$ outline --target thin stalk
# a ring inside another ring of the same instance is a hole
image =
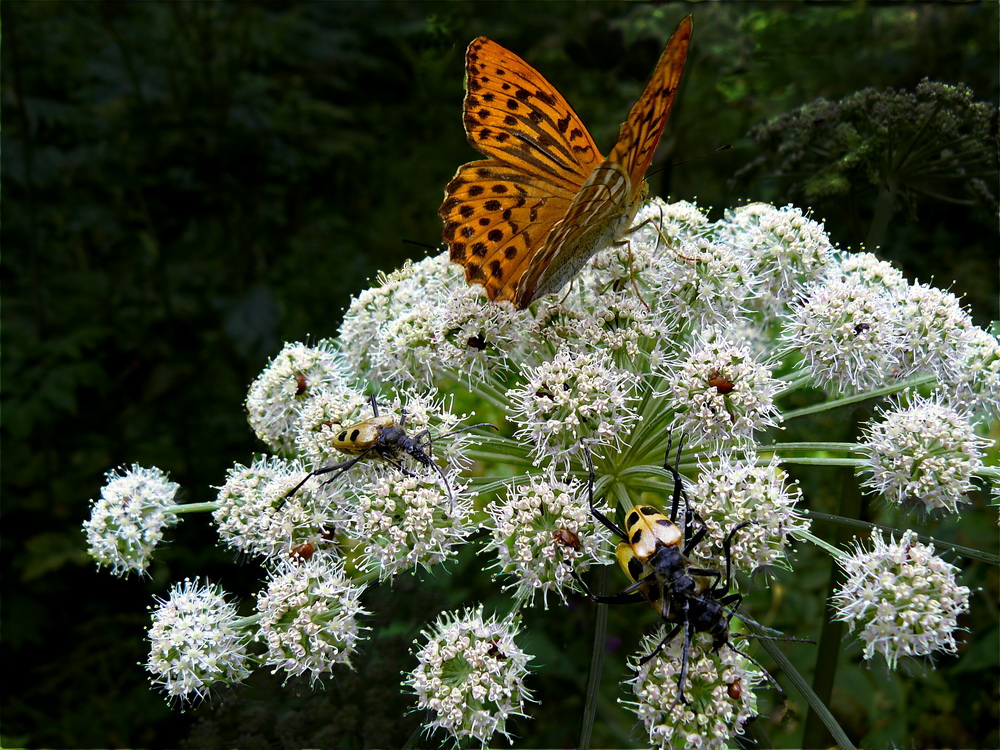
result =
[[[938,549],[947,549],[963,557],[996,566],[1000,566],[1000,556],[973,548],[941,540],[934,537],[916,533],[916,537],[921,543],[932,545]],[[878,529],[891,534],[902,534],[905,530],[874,523],[805,509],[804,513],[815,520],[854,529],[861,529],[868,532],[873,529]],[[793,532],[794,536],[821,546],[829,551],[829,545],[815,538],[810,534],[803,535],[797,532]],[[839,555],[845,554],[838,550]]]
[[[782,415],[783,421],[788,421],[795,418],[859,403],[867,400],[889,395],[922,385],[933,383],[936,379],[931,374],[914,378],[860,394],[838,398],[833,400],[787,412]]]
[[[824,610],[824,618],[817,650],[812,689],[823,709],[811,701],[804,725],[802,747],[827,747],[829,737],[834,734],[824,710],[830,703],[846,624],[833,618],[834,610],[828,603]],[[840,503],[840,516],[858,518],[862,516],[862,493],[851,472],[845,469],[841,472],[842,488]],[[832,554],[830,562],[830,574],[826,601],[828,602],[841,584],[843,572],[836,558]],[[838,528],[834,537],[835,547],[842,548],[850,541],[849,532],[844,528]],[[840,747],[844,747],[845,737],[841,738],[833,737]]]
[[[606,644],[609,607],[605,604],[596,605],[594,636],[590,669],[586,691],[584,711],[581,721],[580,737],[578,746],[579,750],[589,750],[593,726],[600,698],[600,686],[602,682],[603,661]],[[595,590],[602,593],[606,589],[609,566],[604,565],[597,569],[594,582]]]

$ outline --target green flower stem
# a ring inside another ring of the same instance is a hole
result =
[[[811,451],[834,452],[843,452],[852,453],[856,451],[858,446],[854,443],[840,442],[790,442],[786,443],[777,443],[758,445],[756,449],[758,453],[772,452],[782,455],[786,451]]]
[[[250,629],[252,627],[257,625],[263,617],[263,613],[259,613],[237,619],[232,621],[232,626],[238,630]]]
[[[826,546],[822,545],[831,555],[826,605],[817,651],[812,687],[818,702],[809,699],[810,707],[804,724],[802,747],[821,747],[829,745],[829,735],[843,748],[846,737],[837,737],[838,726],[830,726],[827,716],[838,664],[846,629],[844,622],[834,619],[835,611],[829,602],[842,583],[844,572],[836,560],[844,555],[838,549],[836,554]],[[850,470],[846,467],[838,473],[841,478],[840,516],[860,519],[864,517],[861,489]],[[849,530],[839,526],[835,531],[833,548],[845,547],[850,541]]]
[[[807,370],[796,370],[777,377],[775,379],[785,384],[774,396],[777,398],[804,387],[811,386],[813,382],[812,374]]]
[[[842,559],[849,557],[848,553],[808,531],[793,531],[789,533],[796,539],[809,542],[819,547],[835,558]],[[803,511],[812,515],[814,515],[807,510]]]
[[[594,636],[590,669],[585,697],[585,705],[581,722],[580,737],[578,747],[582,750],[589,750],[593,726],[600,697],[600,687],[602,683],[603,658],[606,646],[608,616],[609,610],[608,605],[596,605]],[[609,566],[604,565],[596,567],[594,584],[598,592],[603,592],[607,584]]]
[[[760,645],[785,673],[794,686],[806,700],[810,707],[810,717],[814,711],[835,742],[837,747],[843,750],[854,750],[855,747],[830,711],[821,697],[816,694],[793,664],[783,652],[776,642],[769,640],[760,640]],[[801,747],[816,747],[805,740]],[[821,746],[826,747],[830,743],[824,742]]]
[[[484,379],[471,388],[472,393],[504,412],[509,408],[510,402],[506,395],[507,387],[500,383],[495,382],[489,379]]]
[[[188,513],[213,512],[221,506],[216,502],[201,502],[199,503],[192,503],[178,504],[167,507],[166,510],[176,515]]]
[[[990,553],[962,545],[956,544],[921,534],[915,534],[916,538],[922,543],[932,545],[937,549],[946,549],[969,559],[976,560],[995,566],[1000,566],[1000,555]],[[903,530],[883,525],[835,515],[805,509],[804,512],[817,521],[821,521],[849,528],[859,529],[869,532],[873,529],[878,529],[897,536],[902,534]],[[810,533],[800,534],[794,532],[794,536],[821,546],[832,554],[834,553],[826,542],[813,538]],[[847,555],[838,550],[837,555]]]
[[[866,465],[866,460],[861,458],[837,458],[815,457],[781,457],[781,464],[814,465],[832,467],[858,467]]]
[[[829,410],[862,402],[867,400],[881,397],[924,385],[934,383],[935,379],[933,375],[924,375],[860,394],[841,397],[833,400],[782,413],[782,418],[785,422],[798,417],[819,413]]]

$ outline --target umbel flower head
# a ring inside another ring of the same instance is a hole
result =
[[[487,509],[489,516],[487,524],[491,534],[486,550],[497,555],[496,567],[500,574],[513,580],[507,586],[515,589],[515,598],[533,603],[536,594],[540,592],[546,604],[548,592],[554,591],[565,601],[565,587],[571,584],[573,571],[581,572],[600,560],[599,550],[607,540],[607,530],[595,521],[583,492],[584,487],[578,482],[563,483],[549,474],[531,477],[528,482],[509,486],[506,493],[492,502]]]
[[[162,688],[169,698],[192,702],[203,698],[215,683],[230,685],[240,682],[250,674],[254,661],[248,652],[249,632],[239,626],[236,605],[228,600],[220,586],[187,579],[173,587],[167,599],[158,599],[158,605],[153,614],[153,622],[148,634],[151,649],[146,665],[152,683]]]
[[[331,671],[336,664],[347,663],[356,649],[363,629],[357,620],[368,613],[358,603],[364,586],[353,583],[344,573],[343,564],[330,554],[318,552],[306,560],[291,560],[284,563],[281,570],[273,575],[267,589],[258,595],[257,609],[261,616],[257,638],[265,644],[267,651],[262,663],[273,667],[273,672],[284,671],[287,676],[308,675],[313,682]]]
[[[257,660],[179,662],[173,653],[156,662],[155,678],[181,695],[203,695],[213,681],[237,681],[254,663],[317,682],[349,664],[364,639],[362,584],[442,566],[468,544],[478,544],[484,570],[513,598],[511,616],[484,618],[481,608],[444,615],[424,633],[415,668],[405,679],[429,730],[440,728],[460,743],[488,743],[527,708],[527,656],[516,643],[520,608],[564,602],[592,565],[615,560],[610,530],[591,513],[588,452],[593,458],[595,507],[614,520],[634,505],[651,504],[666,515],[674,492],[673,475],[663,466],[666,447],[684,441],[683,456],[671,456],[705,534],[689,555],[691,567],[727,572],[724,539],[730,538],[735,586],[761,566],[785,565],[792,540],[818,542],[799,507],[803,495],[786,469],[801,451],[837,453],[831,464],[861,466],[868,486],[893,499],[918,494],[929,507],[955,508],[975,480],[989,474],[973,431],[982,415],[1000,413],[1000,347],[948,293],[908,282],[898,271],[871,255],[848,255],[833,248],[822,224],[793,206],[742,205],[715,222],[695,204],[652,202],[639,213],[640,228],[622,245],[598,254],[561,298],[544,298],[525,311],[489,302],[443,254],[405,265],[353,300],[336,339],[286,346],[255,382],[246,400],[250,422],[271,453],[232,466],[214,502],[143,510],[153,520],[199,505],[212,512],[222,543],[263,564],[270,578],[257,598]],[[634,704],[654,746],[723,747],[756,711],[755,688],[764,676],[734,648],[718,649],[699,634],[691,646],[687,704],[676,701],[683,637],[637,671]],[[873,631],[872,648],[922,654],[934,625],[938,647],[948,648],[946,617],[923,594],[902,560],[883,579],[856,584],[851,602],[871,602],[873,590],[913,619],[894,624],[894,641],[882,639],[888,614],[843,604],[840,611],[864,632]],[[906,388],[923,388],[932,398],[907,396],[882,413],[860,447],[852,443],[781,443],[795,431],[794,417]],[[143,569],[161,521],[131,520],[132,501],[95,505],[95,537],[113,542],[104,557],[117,569]],[[219,610],[219,618],[201,617],[228,644],[243,631],[218,590],[198,596]],[[937,595],[961,602],[961,591],[943,568],[929,580]],[[463,432],[473,410],[484,412],[501,434]],[[142,543],[119,552],[119,536]],[[184,633],[196,657],[197,635]],[[650,636],[644,654],[663,636]],[[879,568],[868,560],[857,573]]]
[[[636,714],[648,733],[649,741],[654,747],[681,750],[692,748],[729,748],[732,737],[744,734],[743,725],[758,713],[754,688],[764,680],[761,672],[744,657],[731,648],[723,647],[716,651],[712,651],[712,637],[705,633],[697,633],[691,644],[684,690],[686,702],[677,700],[684,644],[683,634],[679,634],[655,657],[644,664],[639,663],[660,641],[666,633],[665,627],[646,636],[634,660],[635,676],[629,681],[636,700],[622,702]]]
[[[179,485],[168,480],[166,474],[157,468],[145,468],[134,465],[129,469],[110,470],[106,475],[107,482],[102,489],[100,499],[91,501],[91,516],[83,525],[87,538],[89,554],[100,567],[110,567],[113,574],[125,576],[129,571],[145,572],[155,548],[163,537],[164,529],[179,522],[179,517],[172,511]]]
[[[463,740],[481,743],[484,748],[497,732],[509,738],[506,725],[511,716],[522,715],[525,704],[532,697],[523,683],[530,657],[516,645],[518,626],[514,619],[483,618],[482,606],[459,614],[443,613],[432,628],[422,633],[426,642],[416,654],[418,665],[403,681],[417,696],[417,709],[428,711],[431,718],[425,723],[428,733],[438,728],[443,729],[458,743]]]
[[[864,485],[883,495],[889,501],[930,511],[943,510],[954,513],[958,511],[958,505],[971,502],[966,494],[973,489],[972,479],[976,471],[982,467],[983,451],[990,442],[977,436],[969,419],[954,408],[944,405],[937,400],[913,396],[909,407],[898,403],[889,409],[879,408],[880,421],[868,425],[864,440],[858,451],[868,459],[858,470],[866,475]]]
[[[954,633],[957,628],[957,617],[968,609],[969,589],[956,582],[957,568],[934,554],[934,547],[917,542],[913,531],[906,531],[898,543],[892,537],[887,544],[879,530],[872,530],[872,550],[866,551],[859,541],[850,557],[838,559],[847,577],[832,599],[839,619],[847,622],[852,632],[858,633],[864,644],[864,658],[870,660],[877,653],[884,656],[890,668],[894,669],[900,657],[929,655],[938,650],[954,653],[956,649]]]

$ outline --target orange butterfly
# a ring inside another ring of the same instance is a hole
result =
[[[630,227],[649,190],[644,177],[651,162],[678,89],[689,48],[692,23],[690,15],[682,21],[666,45],[650,81],[621,127],[618,139],[607,159],[602,157],[584,125],[559,92],[521,58],[485,37],[476,38],[467,49],[464,124],[469,143],[489,158],[464,164],[445,188],[446,197],[439,211],[452,261],[464,266],[467,282],[484,286],[490,300],[510,300],[518,310],[566,285],[595,253],[620,240]]]

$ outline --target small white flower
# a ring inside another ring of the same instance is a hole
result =
[[[780,458],[773,455],[769,465],[758,466],[756,456],[751,453],[742,461],[722,454],[712,463],[701,464],[698,479],[689,489],[693,509],[702,517],[709,531],[708,536],[693,552],[692,557],[702,565],[711,563],[724,572],[723,542],[734,526],[744,522],[753,522],[736,533],[731,545],[731,558],[734,570],[751,572],[760,567],[783,563],[788,534],[809,530],[810,523],[796,509],[802,495],[796,483],[789,483],[787,474],[780,466]],[[703,561],[704,551],[714,548],[719,554]]]
[[[836,393],[852,394],[875,388],[884,384],[890,374],[899,370],[900,332],[897,325],[898,308],[886,289],[849,279],[836,279],[811,288],[794,303],[786,327],[787,349],[802,353],[806,365],[819,386],[831,388]]]
[[[357,623],[358,617],[369,614],[358,603],[364,586],[354,584],[344,573],[343,564],[328,554],[319,551],[307,560],[300,559],[282,564],[280,572],[274,574],[266,590],[258,594],[257,609],[262,616],[257,638],[266,645],[267,651],[261,662],[273,667],[273,673],[283,669],[289,676],[308,674],[313,682],[330,673],[338,663],[349,664],[350,657],[356,650],[364,629]]]
[[[237,626],[238,615],[236,605],[227,601],[220,586],[209,584],[202,586],[196,581],[186,580],[172,588],[168,599],[157,599],[159,605],[153,613],[153,622],[148,634],[150,652],[146,665],[151,683],[160,687],[171,698],[189,701],[203,699],[213,684],[219,682],[229,685],[241,682],[250,674],[253,662],[246,649],[251,636]]]
[[[152,553],[162,538],[165,528],[177,524],[180,519],[172,510],[179,485],[168,480],[166,474],[157,468],[144,468],[134,464],[130,469],[117,469],[108,471],[100,499],[91,500],[91,517],[82,525],[86,534],[89,554],[100,567],[110,567],[113,574],[123,576],[130,571],[145,572],[151,560]]]
[[[914,396],[910,405],[877,410],[882,421],[868,424],[864,440],[857,450],[869,460],[858,472],[866,474],[864,486],[883,494],[891,502],[921,507],[929,511],[943,508],[953,513],[958,512],[958,505],[970,502],[966,494],[973,489],[972,476],[982,465],[983,451],[990,443],[976,435],[968,417],[936,400]]]
[[[640,666],[638,662],[656,646],[666,634],[666,627],[661,627],[657,632],[644,638],[640,652],[634,656],[632,666],[637,672],[630,682],[636,701],[620,701],[635,712],[647,731],[650,743],[655,747],[683,750],[690,748],[727,748],[732,737],[743,734],[743,725],[758,713],[754,688],[765,679],[761,671],[733,649],[724,647],[713,653],[711,635],[697,632],[691,644],[684,690],[688,704],[677,700],[684,644],[683,632],[679,632],[655,658]]]
[[[480,608],[462,613],[443,613],[430,630],[423,631],[422,636],[427,642],[416,654],[419,665],[407,675],[404,684],[416,694],[418,709],[428,711],[429,719],[424,722],[429,732],[439,728],[447,732],[457,743],[464,739],[479,743],[485,748],[497,732],[508,738],[506,723],[512,716],[523,716],[524,703],[532,699],[524,683],[528,662],[532,657],[521,650],[514,641],[518,633],[518,623],[510,618],[500,621],[492,617],[484,620]]]
[[[661,373],[668,383],[669,408],[674,412],[673,431],[687,434],[694,443],[706,442],[718,447],[749,444],[756,433],[776,425],[777,409],[773,400],[780,384],[771,375],[770,370],[757,362],[753,350],[722,330],[712,328],[699,333],[686,352],[680,355],[681,360]]]
[[[547,594],[554,590],[565,601],[565,586],[572,586],[572,571],[581,572],[601,560],[599,552],[609,533],[591,514],[584,487],[578,482],[562,483],[547,475],[529,477],[528,482],[509,486],[507,495],[494,501],[488,508],[491,537],[486,549],[495,551],[498,558],[497,567],[500,573],[515,578],[510,586],[516,588],[516,598],[532,602],[539,591],[547,603]]]
[[[246,402],[249,422],[259,438],[276,453],[292,449],[301,408],[313,394],[325,389],[347,388],[350,377],[350,370],[346,359],[331,341],[321,341],[314,346],[298,343],[287,344],[250,386]]]
[[[836,618],[847,622],[852,632],[858,632],[865,645],[863,658],[871,660],[877,651],[885,657],[890,668],[894,670],[899,657],[928,655],[937,650],[954,653],[956,649],[954,632],[957,628],[957,616],[968,610],[969,589],[956,583],[957,568],[934,554],[934,547],[916,542],[914,532],[906,531],[898,544],[892,537],[887,545],[878,529],[872,531],[872,552],[866,552],[858,541],[849,559],[837,559],[847,576],[832,599],[838,610]]]
[[[523,426],[516,436],[531,441],[533,454],[567,466],[572,456],[581,456],[584,445],[622,445],[622,433],[627,433],[637,417],[633,404],[636,379],[634,374],[613,364],[609,355],[605,351],[577,352],[562,350],[550,360],[535,368],[523,367],[525,384],[508,391],[512,412]]]
[[[288,494],[306,475],[300,462],[271,457],[260,457],[249,467],[237,464],[228,471],[226,483],[218,490],[218,507],[213,513],[220,539],[229,546],[248,554],[286,560],[295,549],[304,544],[320,545],[341,526],[344,520],[332,495],[338,488],[321,484],[322,478],[312,480],[292,495]]]

